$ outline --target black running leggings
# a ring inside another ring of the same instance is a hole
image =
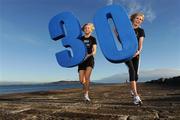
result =
[[[125,62],[125,63],[127,66],[129,70],[129,77],[130,81],[137,81],[138,79],[138,74],[139,60],[139,55],[135,57],[130,60]]]

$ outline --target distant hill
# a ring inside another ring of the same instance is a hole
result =
[[[23,82],[0,82],[0,86],[1,86],[4,85],[2,86],[7,85],[32,85],[45,84],[59,84],[63,85],[72,84],[80,84],[80,82],[78,81],[62,80],[54,82],[42,83],[37,83]],[[91,85],[94,84],[92,85],[96,84],[100,84],[95,82],[90,82]]]
[[[47,84],[64,84],[62,85],[67,84],[80,84],[80,82],[78,81],[66,81],[65,80],[61,81],[54,82],[48,83],[44,83]],[[91,82],[90,83],[91,85],[102,84],[104,83]]]
[[[180,86],[180,76],[175,76],[177,77],[167,78],[162,78],[155,80],[148,81],[145,83],[151,83],[164,85],[173,86]]]
[[[175,76],[180,76],[180,70],[176,69],[155,69],[153,70],[148,70],[140,71],[139,82],[144,82],[152,80],[156,80],[160,78],[171,78]],[[125,82],[129,80],[129,78],[128,71],[127,73],[121,74],[115,74],[111,76],[103,78],[103,79],[98,80],[94,80],[94,81],[90,83],[92,84],[97,84],[102,83],[100,84],[107,83],[121,83]],[[10,82],[0,81],[0,85],[18,85],[35,84],[74,84],[78,83],[79,85],[79,81],[77,79],[76,81],[72,80],[61,80],[61,81],[45,83],[38,83],[22,82]]]
[[[78,83],[79,85],[79,81],[69,81],[61,80],[63,81],[59,81],[47,83],[45,84],[77,84]]]
[[[152,70],[148,70],[140,71],[139,80],[137,81],[141,82],[145,82],[151,80],[155,80],[161,78],[168,78],[176,76],[179,76],[180,74],[180,70],[176,69],[156,69]],[[122,83],[127,81],[125,80],[129,80],[129,76],[128,71],[127,73],[121,74],[117,74],[104,78],[100,80],[95,81],[97,82],[102,83]]]

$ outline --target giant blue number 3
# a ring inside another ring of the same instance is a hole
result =
[[[112,6],[107,6],[98,10],[94,18],[94,22],[98,39],[99,45],[102,51],[102,52],[107,60],[114,63],[120,63],[128,60],[132,58],[137,49],[137,39],[133,29],[130,21],[125,11],[122,7],[115,5],[110,5]],[[86,48],[82,41],[78,39],[81,37],[81,29],[78,21],[71,13],[67,12],[64,12],[59,14],[52,18],[49,24],[49,29],[51,37],[54,40],[62,39],[63,46],[72,48],[73,55],[71,55],[70,51],[66,50],[56,53],[56,57],[59,64],[60,65],[64,67],[72,67],[77,65],[81,62],[82,62],[85,56],[86,52]],[[112,31],[108,22],[108,19],[112,19],[118,33],[122,47],[122,49],[118,50],[116,46]],[[66,28],[65,30],[63,29]]]
[[[64,12],[62,13],[61,13],[52,18],[49,24],[49,31],[52,39],[55,40],[62,39],[62,42],[63,46],[67,48],[68,46],[72,51],[74,53],[72,53],[68,50],[66,50],[56,53],[56,58],[60,66],[61,65],[63,67],[71,67],[75,66],[80,63],[84,59],[86,52],[86,48],[82,41],[80,40],[81,34],[81,29],[80,25],[78,21],[73,15],[73,14],[68,12]]]

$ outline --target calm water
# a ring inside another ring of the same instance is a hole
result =
[[[71,88],[81,88],[81,84],[40,84],[36,85],[12,85],[0,86],[0,94],[4,94],[15,93],[20,93],[29,92],[42,91],[55,90],[59,90]]]

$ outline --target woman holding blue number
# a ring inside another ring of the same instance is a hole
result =
[[[143,29],[141,28],[140,27],[140,26],[144,20],[144,14],[142,13],[135,13],[131,15],[130,18],[133,27],[138,41],[138,48],[135,54],[131,60],[125,62],[125,63],[127,66],[129,70],[129,77],[131,89],[131,92],[130,90],[132,97],[133,95],[133,103],[136,105],[141,105],[142,103],[142,102],[138,94],[137,89],[137,83],[136,85],[138,78],[138,70],[139,66],[140,54],[142,50],[144,38],[145,37],[145,33]],[[119,37],[117,32],[115,29],[115,35],[116,33],[118,40],[119,38]]]
[[[133,97],[133,103],[136,105],[141,105],[142,103],[142,102],[139,96],[137,91],[137,87],[136,83],[138,79],[138,72],[140,56],[141,50],[142,52],[143,43],[145,35],[144,31],[140,26],[144,20],[144,14],[140,13],[135,13],[131,15],[130,19],[132,23],[132,25],[134,29],[138,42],[138,49],[135,54],[133,58],[130,60],[125,62],[125,63],[128,67],[129,71],[130,82],[131,90],[131,94]]]
[[[82,29],[84,33],[84,37],[83,35],[81,39],[83,41],[87,49],[87,54],[83,62],[78,65],[79,79],[82,85],[83,85],[84,97],[85,100],[90,102],[91,101],[89,97],[89,88],[90,78],[92,70],[94,67],[94,56],[96,53],[96,40],[92,35],[91,37],[91,33],[92,33],[94,29],[94,25],[92,23],[88,23],[84,25],[83,25]]]

